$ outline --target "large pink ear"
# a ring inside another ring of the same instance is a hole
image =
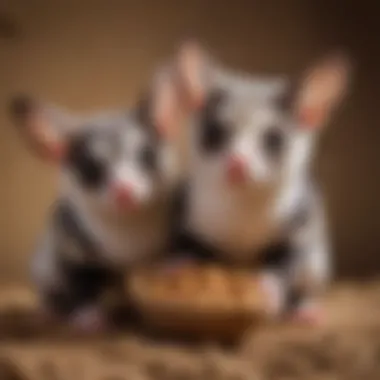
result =
[[[295,100],[295,113],[300,125],[309,129],[317,129],[324,126],[327,122],[332,112],[341,101],[347,90],[351,68],[350,62],[343,54],[333,54],[318,63],[308,71],[302,81]]]
[[[187,42],[182,44],[173,61],[162,69],[157,71],[157,75],[154,79],[151,94],[151,99],[149,107],[151,116],[154,124],[162,136],[170,137],[179,132],[180,126],[190,113],[191,113],[203,105],[206,94],[206,88],[204,80],[205,68],[205,57],[201,48],[194,42]]]
[[[179,126],[182,122],[183,108],[177,83],[171,67],[167,66],[163,70],[159,71],[154,81],[151,93],[150,114],[153,124],[163,138],[171,138],[178,132]]]
[[[185,102],[190,111],[200,108],[204,103],[206,95],[206,72],[208,65],[207,63],[208,59],[202,47],[196,41],[188,41],[183,43],[178,52],[176,61],[180,85],[183,92]]]
[[[59,161],[65,156],[66,146],[66,141],[63,134],[61,133],[58,118],[58,110],[44,105],[29,96],[22,95],[12,98],[10,105],[10,113],[12,120],[16,126],[21,136],[31,150],[40,158],[46,160],[55,162]],[[60,117],[60,121],[64,122],[64,117]]]

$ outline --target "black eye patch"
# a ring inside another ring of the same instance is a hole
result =
[[[203,150],[210,153],[214,153],[220,151],[227,143],[229,141],[230,133],[227,126],[217,119],[217,112],[222,103],[225,99],[225,93],[221,91],[217,91],[210,95],[202,115],[201,116],[201,126],[200,144]]]
[[[266,130],[263,136],[263,142],[264,148],[268,155],[273,158],[278,158],[281,154],[284,148],[285,144],[285,135],[283,131],[279,128],[274,125]]]
[[[107,167],[106,162],[100,158],[95,156],[90,147],[91,141],[91,136],[87,135],[75,138],[70,144],[66,164],[75,174],[80,182],[85,188],[92,189],[100,188],[107,180]]]
[[[157,153],[153,146],[147,146],[143,147],[139,154],[139,160],[142,166],[146,169],[152,171],[156,169],[157,167]]]
[[[211,153],[215,153],[221,150],[228,143],[230,133],[224,125],[218,121],[214,119],[215,120],[205,120],[202,125],[201,138],[200,142],[202,147],[204,151]]]

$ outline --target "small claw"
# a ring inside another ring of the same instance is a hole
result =
[[[73,327],[80,332],[88,334],[100,333],[105,332],[108,328],[108,323],[103,311],[96,307],[86,307],[74,313],[70,318],[69,324]]]
[[[291,320],[298,324],[316,327],[322,325],[325,320],[325,313],[321,305],[318,303],[311,302],[313,303],[306,303],[301,305],[294,310],[291,315]]]

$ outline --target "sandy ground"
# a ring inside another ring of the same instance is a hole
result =
[[[203,380],[228,380],[297,380],[323,380],[380,379],[380,282],[359,285],[349,284],[337,284],[326,300],[328,315],[327,323],[317,329],[291,326],[263,326],[247,333],[240,344],[234,347],[222,347],[214,343],[191,344],[155,341],[135,332],[128,332],[111,337],[81,339],[72,337],[65,331],[50,331],[47,327],[40,331],[33,327],[35,302],[34,296],[28,289],[19,287],[4,287],[0,294],[0,380],[74,380],[79,379],[88,380]]]

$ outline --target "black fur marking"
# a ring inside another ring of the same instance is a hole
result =
[[[180,231],[173,242],[173,249],[174,257],[177,258],[179,257],[184,258],[184,257],[200,262],[206,262],[215,261],[218,256],[215,249],[214,249],[205,243],[194,235],[185,231]]]
[[[276,273],[284,283],[282,284],[285,288],[285,302],[284,311],[289,312],[299,305],[302,300],[302,295],[290,286],[289,288],[289,276],[291,276],[290,270],[293,260],[295,260],[295,253],[294,248],[288,241],[284,241],[269,246],[263,250],[259,262],[259,268],[262,270]]]
[[[79,308],[87,305],[91,305],[97,302],[105,288],[114,283],[117,278],[117,273],[97,261],[99,257],[99,253],[91,236],[85,229],[77,217],[74,210],[66,200],[58,205],[53,216],[57,231],[60,238],[58,248],[59,266],[64,285],[61,289],[45,294],[45,301],[54,311],[63,316],[66,316]],[[71,247],[65,244],[68,240],[72,241],[80,251],[80,255],[76,258],[75,263],[71,256],[72,252],[67,251]]]
[[[152,145],[148,145],[143,148],[142,149],[140,153],[139,159],[142,165],[146,170],[153,171],[157,168],[157,151],[156,147],[151,144]]]
[[[270,245],[264,249],[261,253],[259,263],[262,267],[270,269],[282,270],[287,268],[293,258],[293,251],[291,245],[286,241],[282,241],[277,243]]]
[[[151,173],[156,171],[158,168],[158,149],[160,142],[160,137],[157,129],[153,122],[151,113],[152,103],[152,97],[149,92],[142,96],[134,111],[134,116],[139,126],[147,133],[149,140],[148,144],[144,147],[142,149],[138,158],[143,168]]]
[[[286,233],[290,234],[294,233],[294,231],[304,227],[308,224],[312,216],[313,211],[314,203],[313,199],[316,186],[311,178],[309,180],[310,184],[305,188],[294,209],[285,227]]]
[[[187,206],[188,183],[181,183],[174,192],[171,203],[171,219],[170,217],[171,223],[170,240],[168,250],[171,252],[177,250],[177,239],[180,234],[182,230],[184,219],[186,214]]]
[[[214,248],[210,247],[201,240],[192,234],[184,230],[183,225],[187,210],[187,201],[188,185],[184,183],[181,188],[178,189],[173,200],[171,240],[169,246],[169,251],[172,258],[184,257],[196,260],[197,261],[204,261],[215,260],[218,256]]]
[[[107,170],[106,163],[99,158],[95,157],[91,152],[89,146],[91,138],[91,134],[85,134],[79,136],[71,141],[67,158],[67,164],[74,172],[83,186],[88,189],[97,189],[103,186],[107,180]]]
[[[65,239],[70,239],[75,241],[77,247],[80,247],[82,255],[81,258],[85,258],[93,260],[100,256],[93,240],[88,232],[84,228],[81,224],[76,215],[74,209],[70,206],[68,202],[64,202],[60,204],[57,209],[56,208],[54,219],[57,225],[56,228],[60,231],[63,245]],[[63,252],[63,256],[70,256],[70,252]]]
[[[118,277],[117,273],[99,264],[91,263],[75,263],[63,259],[61,262],[62,275],[66,286],[59,291],[58,290],[45,295],[45,300],[53,310],[63,316],[67,316],[80,308],[98,303],[104,290],[115,283]]]
[[[221,91],[217,91],[210,95],[205,107],[201,116],[200,123],[201,133],[200,140],[200,144],[203,150],[208,153],[214,153],[219,151],[226,145],[228,141],[230,136],[230,132],[227,127],[227,126],[220,122],[217,117],[217,109],[225,99],[225,93]]]
[[[203,150],[209,153],[214,153],[219,151],[227,144],[229,134],[225,127],[220,123],[216,120],[205,120],[202,124],[201,146]]]
[[[263,140],[264,148],[267,153],[271,158],[278,159],[281,155],[285,146],[285,141],[286,137],[284,132],[274,125],[266,130],[263,136]]]

